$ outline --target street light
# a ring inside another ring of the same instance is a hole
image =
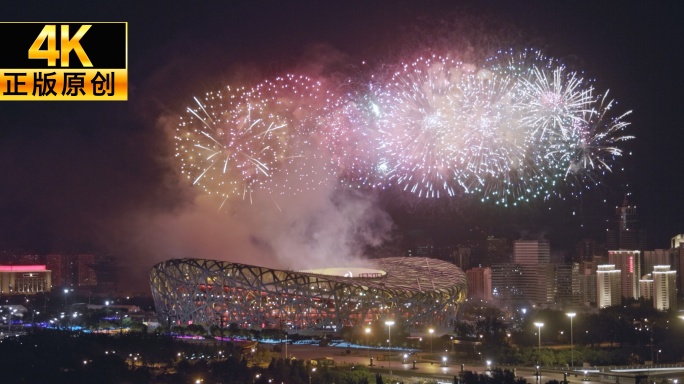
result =
[[[577,314],[573,312],[565,314],[570,318],[571,326],[571,369],[574,368],[574,352],[573,333],[573,319],[576,315]]]
[[[430,344],[431,350],[430,348],[431,355],[433,352],[433,339],[434,329],[432,328],[429,329],[430,337]]]
[[[63,291],[64,293],[65,308],[65,312],[68,312],[67,307],[67,295],[69,291],[70,290],[66,288],[65,287]]]
[[[35,316],[36,314],[40,315],[40,311],[33,310],[32,315],[32,330],[35,330]]]
[[[544,323],[540,322],[535,322],[534,324],[537,328],[538,326],[538,355],[537,364],[539,367],[540,363],[540,357],[541,337],[541,329],[544,325]]]
[[[311,381],[312,375],[316,370],[315,366],[314,368],[312,368],[309,374],[309,384],[311,384]]]
[[[370,351],[369,340],[369,336],[371,332],[371,331],[370,327],[366,327],[365,330],[367,345],[368,357],[370,361]]]
[[[391,376],[392,375],[391,364],[391,327],[396,322],[389,320],[384,322],[388,327],[388,348],[390,352],[390,355],[388,361],[389,375]]]

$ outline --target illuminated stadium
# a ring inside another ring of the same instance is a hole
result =
[[[435,259],[412,257],[391,257],[366,261],[365,267],[331,268],[297,271],[279,270],[242,264],[202,259],[172,259],[155,265],[150,274],[150,282],[157,312],[161,318],[183,324],[194,323],[223,326],[233,323],[245,328],[328,328],[386,319],[405,320],[410,326],[448,324],[455,319],[459,303],[465,299],[467,291],[467,279],[462,270],[450,263]]]

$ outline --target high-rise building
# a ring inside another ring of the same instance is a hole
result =
[[[57,287],[71,285],[67,271],[66,255],[62,254],[47,254],[46,257],[46,265],[47,269],[52,271],[52,282],[53,286]]]
[[[592,273],[579,275],[580,299],[581,304],[588,306],[595,304],[597,299],[597,288],[596,273],[595,269]]]
[[[41,255],[34,252],[24,252],[18,256],[18,263],[24,265],[35,265],[44,264],[44,259]]]
[[[516,301],[522,299],[522,292],[519,287],[523,278],[523,270],[521,266],[516,264],[507,263],[505,264],[495,264],[491,266],[492,286],[492,298],[504,301]]]
[[[610,250],[608,253],[608,262],[621,271],[621,282],[622,296],[626,298],[632,298],[636,299],[640,297],[639,290],[639,279],[641,278],[640,257],[641,252],[637,250]]]
[[[544,304],[553,302],[554,293],[553,290],[553,267],[550,263],[550,245],[548,241],[530,240],[516,240],[514,244],[513,256],[514,264],[519,265],[522,270],[521,278],[517,287],[520,293],[521,298],[528,301],[539,304]]]
[[[607,263],[607,258],[603,256],[595,256],[590,260],[581,262],[579,266],[579,272],[581,303],[585,305],[595,305],[597,297],[596,273],[599,265]]]
[[[684,234],[680,234],[675,236],[671,240],[671,250],[670,248],[672,259],[673,269],[680,271],[677,275],[677,285],[680,296],[684,291],[684,277],[681,271],[684,271]]]
[[[641,278],[639,282],[640,290],[641,297],[647,300],[653,300],[653,279],[652,274],[648,273]]]
[[[478,267],[476,268],[472,268],[466,271],[466,274],[468,278],[468,293],[470,298],[488,301],[492,301],[492,269],[488,267]]]
[[[597,266],[596,279],[597,303],[598,308],[603,308],[621,304],[622,295],[621,292],[621,271],[612,264],[606,264]]]
[[[92,291],[101,294],[110,294],[117,291],[119,287],[118,280],[121,275],[120,267],[115,257],[111,255],[101,254],[95,255],[95,264],[93,268],[95,272],[97,287]]]
[[[514,244],[513,263],[525,266],[529,265],[529,266],[541,264],[548,264],[550,261],[550,244],[548,241],[532,240],[516,240]]]
[[[435,247],[433,239],[428,237],[422,237],[416,241],[416,256],[421,257],[432,257],[434,253]]]
[[[486,240],[486,254],[485,265],[502,264],[511,263],[512,260],[511,255],[512,252],[510,242],[507,238],[499,238],[492,236],[488,236]]]
[[[668,249],[657,249],[653,250],[647,250],[643,252],[644,266],[643,273],[652,273],[655,265],[670,265],[674,269],[678,268],[673,263],[673,254],[672,250]]]
[[[575,257],[572,259],[577,262],[588,261],[592,260],[593,256],[601,253],[597,253],[597,247],[595,241],[591,239],[583,239],[575,245]]]
[[[471,264],[472,248],[468,247],[459,246],[457,249],[452,252],[453,264],[457,265],[462,270],[466,270],[470,268]]]
[[[560,264],[555,266],[555,271],[554,275],[555,279],[555,284],[553,285],[555,289],[555,302],[566,306],[575,306],[581,303],[579,271],[579,263],[572,263],[570,264]]]
[[[94,254],[62,254],[56,253],[46,255],[46,267],[52,271],[52,276],[53,286],[92,287],[97,285],[97,277],[95,272],[96,258]]]
[[[97,277],[95,271],[95,254],[79,254],[75,256],[76,261],[76,265],[77,285],[80,287],[91,287],[97,285]]]
[[[539,305],[550,304],[554,303],[556,299],[555,279],[556,265],[549,263],[547,264],[541,264],[537,265],[537,273],[536,298],[532,300]]]
[[[656,265],[652,274],[653,278],[653,300],[654,308],[665,311],[671,309],[676,310],[677,306],[676,295],[676,271],[670,269],[670,265]]]
[[[644,251],[647,247],[646,231],[638,229],[636,217],[636,206],[630,205],[626,197],[621,206],[616,207],[616,217],[615,227],[607,229],[606,246],[608,250],[621,250],[623,249]]]

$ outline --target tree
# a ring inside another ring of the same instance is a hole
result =
[[[185,330],[187,334],[192,335],[203,336],[207,334],[207,333],[206,329],[202,326],[198,324],[189,324],[186,328],[186,330]]]
[[[523,378],[516,378],[513,372],[508,370],[494,369],[490,373],[490,375],[484,374],[480,374],[470,371],[466,371],[461,374],[462,383],[465,384],[525,384],[528,382]]]
[[[146,325],[141,322],[132,322],[130,328],[130,329],[132,332],[141,333],[147,333],[147,329],[148,329],[147,325]]]

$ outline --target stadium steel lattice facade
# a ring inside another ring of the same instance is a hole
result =
[[[304,328],[335,327],[391,318],[404,320],[411,326],[430,324],[449,324],[455,319],[459,304],[467,297],[467,278],[463,271],[454,265],[440,260],[414,257],[393,257],[367,261],[367,267],[331,268],[302,271],[279,270],[249,265],[202,259],[173,259],[155,265],[150,274],[150,282],[157,312],[161,318],[171,319],[175,322],[224,326],[231,323],[247,328],[274,328],[286,326],[290,328]]]

